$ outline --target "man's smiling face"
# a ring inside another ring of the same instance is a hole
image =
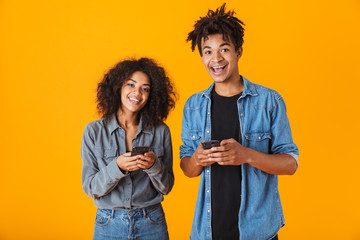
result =
[[[204,65],[207,71],[214,81],[216,83],[231,81],[239,80],[238,60],[240,59],[242,52],[242,47],[236,52],[235,47],[230,40],[225,41],[222,34],[215,34],[213,35],[209,35],[206,39],[202,39],[201,48],[202,55],[201,58]]]

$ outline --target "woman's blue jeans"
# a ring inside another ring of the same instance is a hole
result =
[[[144,208],[136,209],[120,210],[102,209],[98,209],[96,215],[93,240],[106,240],[110,239],[123,240],[131,240],[135,239],[144,240],[168,240],[169,238],[164,212],[160,203],[155,205]]]

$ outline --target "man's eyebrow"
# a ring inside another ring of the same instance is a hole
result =
[[[222,43],[220,46],[220,47],[227,46],[231,46],[230,43],[224,42],[226,43]]]
[[[227,46],[231,46],[230,43],[226,42],[225,42],[221,44],[220,43],[220,47]],[[204,45],[203,50],[206,49],[211,49],[211,47],[209,46],[205,46]]]

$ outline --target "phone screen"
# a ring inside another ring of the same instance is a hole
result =
[[[147,152],[149,152],[149,150],[150,150],[148,146],[137,146],[133,147],[131,152],[131,156],[141,155]]]
[[[209,149],[216,146],[220,146],[220,144],[218,140],[211,140],[209,141],[205,141],[201,143],[204,149]]]

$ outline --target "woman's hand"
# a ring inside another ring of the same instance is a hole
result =
[[[129,153],[126,153],[117,157],[116,161],[118,166],[121,170],[128,171],[135,171],[141,168],[138,165],[137,160],[139,157],[139,155],[135,156],[131,156],[131,155],[130,151]]]
[[[156,156],[154,152],[148,152],[143,155],[139,155],[135,156],[137,157],[136,163],[137,161],[137,166],[140,168],[147,169],[151,167],[154,163],[156,158]]]
[[[156,157],[155,153],[151,152],[148,152],[143,155],[141,155],[131,156],[131,153],[126,153],[117,157],[116,161],[119,168],[125,171],[135,171],[141,169],[147,169],[151,167],[154,164]]]

